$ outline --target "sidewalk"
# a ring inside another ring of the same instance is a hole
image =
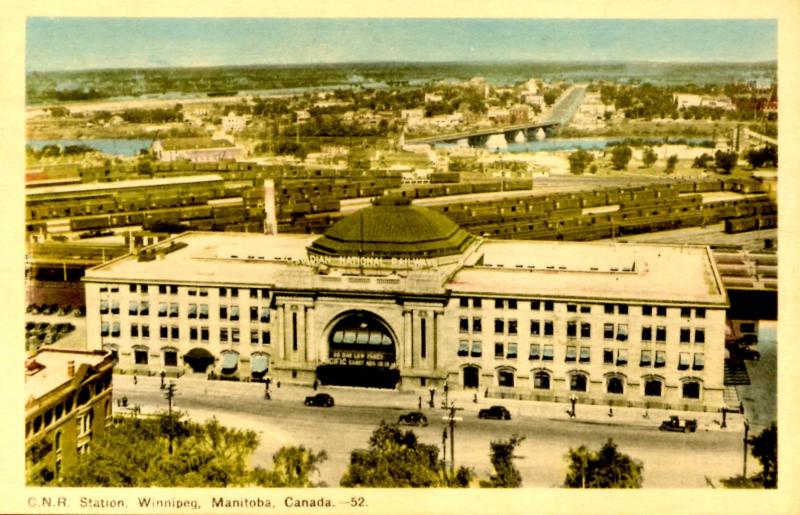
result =
[[[658,428],[662,421],[674,415],[684,418],[697,420],[697,431],[712,431],[743,432],[743,418],[741,414],[727,414],[725,429],[720,428],[721,414],[716,412],[686,412],[675,410],[652,409],[647,410],[640,408],[614,407],[612,417],[607,406],[582,404],[576,404],[576,418],[571,419],[568,414],[571,407],[569,403],[562,403],[508,399],[484,398],[478,394],[477,404],[474,400],[475,391],[457,391],[448,393],[448,401],[458,408],[463,408],[462,415],[476,416],[479,410],[494,405],[504,405],[514,417],[522,416],[543,419],[569,421],[573,423],[647,427]],[[443,413],[442,404],[445,395],[439,390],[435,396],[436,409],[428,407],[429,390],[404,391],[328,386],[320,386],[316,392],[310,387],[283,384],[279,389],[273,380],[270,390],[272,399],[301,403],[305,397],[318,392],[328,393],[334,397],[337,406],[350,406],[392,408],[402,411],[416,411],[422,397],[422,411],[429,414],[433,411]],[[168,379],[167,382],[175,381],[177,385],[176,408],[181,410],[181,392],[250,403],[263,402],[265,386],[261,383],[209,380],[203,377],[183,376],[177,379]],[[133,375],[115,375],[114,386],[118,392],[115,397],[119,399],[124,395],[135,395],[136,390],[159,391],[160,377],[137,376],[137,385],[133,385]]]

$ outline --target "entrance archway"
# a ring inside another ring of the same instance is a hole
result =
[[[479,388],[479,368],[476,366],[467,366],[463,368],[463,386],[465,389],[470,388]]]
[[[367,311],[358,310],[345,313],[333,324],[327,336],[329,352],[329,362],[317,367],[317,377],[322,385],[360,386],[365,387],[394,388],[401,377],[396,367],[396,341],[388,324],[375,314]]]
[[[192,349],[184,355],[184,362],[191,367],[193,372],[205,373],[209,366],[213,365],[215,361],[214,356],[207,350],[203,348],[196,348],[198,347]]]

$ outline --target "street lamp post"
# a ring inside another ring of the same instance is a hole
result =
[[[747,476],[747,454],[748,440],[749,424],[746,419],[744,422],[744,427],[743,450],[743,477],[746,478]]]
[[[448,398],[448,394],[449,388],[447,383],[445,381],[444,387],[444,391],[445,399],[444,404],[445,402],[445,407],[449,406]]]
[[[574,393],[570,395],[571,407],[571,415],[573,418],[577,415],[575,411],[577,398],[575,394]]]
[[[447,431],[447,427],[443,428],[442,437],[443,462],[443,473],[445,469],[446,471],[447,461],[447,440],[448,436]]]
[[[174,398],[176,394],[176,385],[173,380],[166,388],[165,396],[168,401],[168,414],[170,426],[169,429],[169,451],[171,456],[173,453],[173,443],[174,423],[172,415],[172,403]]]

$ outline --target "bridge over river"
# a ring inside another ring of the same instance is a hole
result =
[[[409,145],[418,144],[455,143],[473,146],[503,147],[509,142],[524,142],[529,140],[532,132],[534,138],[543,139],[547,131],[552,132],[568,124],[583,101],[586,90],[586,85],[575,85],[566,90],[546,112],[536,120],[524,123],[503,125],[453,133],[442,134],[419,138],[408,139],[404,142]]]

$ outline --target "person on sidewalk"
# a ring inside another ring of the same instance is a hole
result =
[[[418,408],[421,412],[422,406],[422,396],[420,395],[418,399]]]

